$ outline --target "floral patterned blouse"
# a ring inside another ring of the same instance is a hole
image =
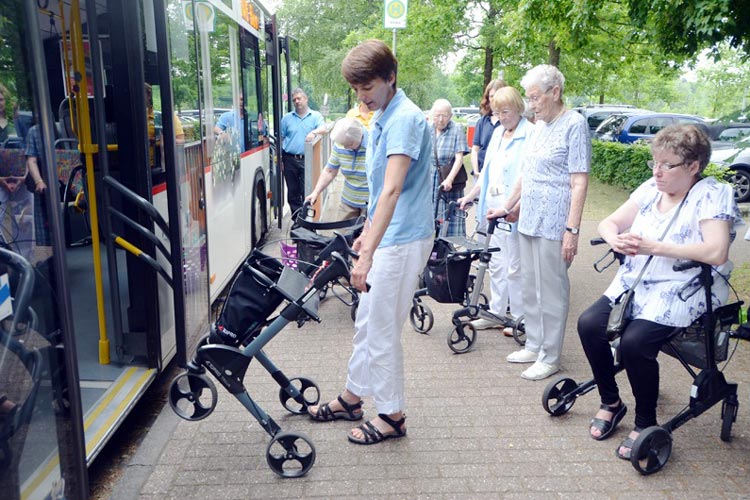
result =
[[[694,268],[679,272],[671,269],[678,259],[654,255],[635,291],[632,313],[633,319],[644,319],[668,326],[687,327],[706,311],[705,293],[698,284],[698,269]],[[675,221],[663,240],[678,244],[697,243],[703,241],[700,221],[714,219],[730,221],[730,244],[736,237],[735,225],[743,224],[738,207],[734,199],[732,185],[717,182],[713,177],[707,177],[696,183],[690,191]],[[657,206],[662,194],[657,189],[652,177],[636,189],[630,197],[640,208],[629,231],[657,241],[661,238],[679,206],[678,204],[666,213],[660,213]],[[625,258],[613,281],[604,293],[611,301],[634,282],[647,260],[647,254]],[[733,265],[731,260],[722,265],[714,267],[714,282],[712,288],[713,306],[717,307],[726,302],[728,295],[728,281]],[[687,285],[682,295],[686,300],[679,299],[678,294]]]

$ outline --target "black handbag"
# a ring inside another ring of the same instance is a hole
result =
[[[624,291],[611,302],[611,310],[607,321],[606,332],[608,339],[610,342],[621,336],[630,321],[632,314],[632,309],[635,292],[635,288],[640,281],[647,267],[653,258],[652,254],[647,260],[637,277],[629,289]],[[672,225],[676,219],[689,193],[689,189],[666,228],[659,241],[663,240]]]
[[[609,314],[606,331],[608,339],[610,342],[621,336],[630,321],[632,305],[634,294],[634,289],[628,289],[621,293],[611,304],[612,308]]]

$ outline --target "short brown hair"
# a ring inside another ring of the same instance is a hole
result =
[[[507,86],[506,82],[502,78],[498,78],[489,82],[485,88],[482,98],[480,102],[480,113],[483,115],[488,115],[492,112],[491,108],[491,104],[489,96],[490,91],[493,90],[497,91],[499,89]]]
[[[658,132],[651,143],[652,154],[655,151],[669,151],[682,158],[683,161],[690,163],[697,160],[699,164],[699,173],[708,165],[711,154],[711,146],[710,141],[706,133],[699,127],[693,124],[675,124],[666,127]]]
[[[349,84],[363,84],[378,78],[388,81],[391,76],[397,77],[398,62],[388,46],[380,40],[370,39],[359,44],[350,50],[342,62],[342,74]]]

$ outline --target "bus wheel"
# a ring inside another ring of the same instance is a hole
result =
[[[264,183],[259,181],[255,186],[251,210],[251,230],[252,246],[255,247],[259,245],[262,241],[267,227],[267,208]]]

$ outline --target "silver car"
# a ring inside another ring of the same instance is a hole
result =
[[[719,165],[729,167],[732,171],[730,179],[734,186],[735,194],[735,199],[738,203],[750,201],[750,136],[734,143],[714,143],[710,161]]]

